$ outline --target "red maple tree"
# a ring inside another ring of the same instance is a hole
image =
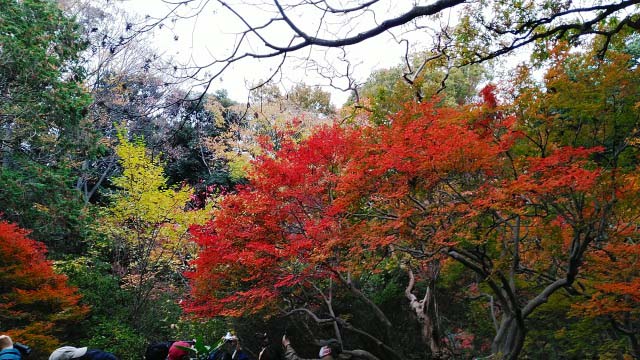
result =
[[[60,344],[58,337],[63,336],[70,325],[76,324],[88,313],[88,308],[79,304],[80,296],[76,288],[68,285],[66,276],[54,273],[51,261],[45,259],[46,249],[44,244],[28,238],[28,232],[14,224],[0,220],[0,316],[1,332],[9,334],[14,340],[30,345],[35,352],[43,356]]]
[[[256,161],[250,185],[223,200],[214,219],[206,226],[193,230],[203,250],[192,273],[193,297],[186,308],[206,315],[236,315],[265,309],[308,312],[314,309],[288,308],[300,294],[290,288],[317,290],[333,318],[315,321],[330,321],[347,330],[351,324],[331,312],[328,278],[360,296],[364,294],[351,282],[352,276],[380,271],[379,264],[393,262],[406,271],[409,284],[404,292],[432,353],[446,352],[438,325],[435,285],[444,262],[455,261],[474,273],[489,294],[495,333],[491,352],[515,360],[523,347],[527,329],[526,320],[555,293],[562,290],[577,296],[589,275],[583,261],[606,244],[623,244],[630,231],[629,217],[619,216],[627,193],[616,191],[628,185],[628,179],[592,159],[605,149],[599,146],[581,147],[555,144],[538,153],[520,129],[516,118],[504,114],[490,88],[482,94],[485,102],[463,111],[435,107],[435,103],[410,104],[389,119],[389,125],[324,128],[302,142],[284,141],[280,150]],[[385,315],[363,298],[383,325],[389,323]],[[425,293],[416,295],[413,286],[418,279],[427,284]],[[399,358],[398,350],[382,344],[383,349]]]

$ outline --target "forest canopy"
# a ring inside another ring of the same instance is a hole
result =
[[[639,230],[640,176],[640,15],[637,0],[613,2],[477,1],[440,0],[399,5],[382,0],[356,1],[170,2],[164,15],[138,18],[117,1],[0,0],[0,332],[32,347],[31,359],[44,359],[62,343],[104,349],[123,359],[141,359],[149,343],[196,339],[197,358],[204,358],[226,332],[239,338],[248,358],[258,358],[267,338],[277,347],[285,333],[300,356],[314,357],[320,346],[329,345],[338,359],[468,359],[472,358],[633,359],[640,358],[640,237]],[[210,63],[182,63],[152,46],[168,30],[178,45],[189,41],[177,33],[180,25],[211,13],[233,22],[234,46],[210,48]],[[358,45],[388,36],[401,46],[397,64],[357,77],[355,56],[382,57],[389,47],[358,55]],[[248,97],[237,99],[215,86],[222,76],[233,79],[234,64],[244,62],[261,69],[261,61],[275,61],[259,81],[248,84]],[[338,89],[349,93],[346,104],[336,104],[331,97]],[[510,69],[501,60],[512,54],[522,61]]]

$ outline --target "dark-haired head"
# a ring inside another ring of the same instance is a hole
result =
[[[165,360],[167,357],[171,342],[161,342],[157,343],[151,344],[146,348],[145,355],[145,360]]]

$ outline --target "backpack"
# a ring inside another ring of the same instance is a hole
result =
[[[7,349],[0,351],[0,360],[21,360],[21,354],[18,350],[14,348],[9,348],[11,349]]]

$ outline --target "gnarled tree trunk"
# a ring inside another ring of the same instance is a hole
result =
[[[429,277],[430,283],[425,292],[424,298],[420,301],[412,292],[415,282],[415,277],[412,270],[408,267],[409,283],[405,291],[405,295],[409,301],[410,306],[417,318],[417,320],[421,326],[421,331],[423,340],[429,347],[430,351],[434,358],[441,359],[449,358],[447,349],[442,343],[442,335],[439,326],[439,319],[435,289],[435,280],[438,276],[440,267],[440,263],[435,261],[431,264]]]
[[[518,323],[516,316],[512,315],[505,315],[502,319],[497,333],[492,342],[492,353],[498,355],[500,359],[508,360],[517,359],[518,355],[522,349],[525,338],[525,330]]]

